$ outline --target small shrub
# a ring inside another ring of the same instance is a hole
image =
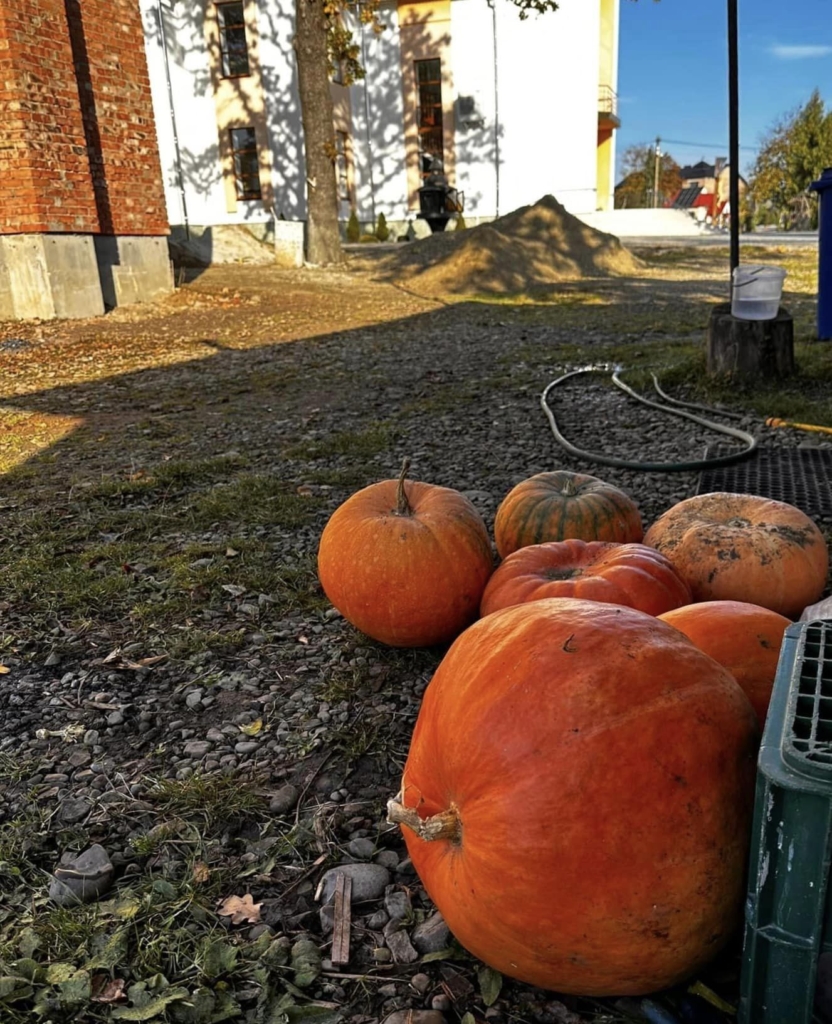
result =
[[[346,229],[346,236],[349,243],[357,243],[360,238],[360,227],[356,212],[353,208],[351,212]]]
[[[378,238],[375,234],[369,233],[365,233],[367,234],[362,234],[358,240],[361,243],[376,243],[380,240]]]
[[[375,235],[379,242],[386,242],[390,236],[390,231],[387,225],[385,215],[381,211],[378,216],[378,217]]]
[[[466,230],[467,226],[463,215],[461,214],[456,218],[455,230],[458,231]]]

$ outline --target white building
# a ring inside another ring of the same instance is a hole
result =
[[[464,194],[467,222],[489,219],[551,194],[577,215],[612,208],[615,134],[619,0],[562,0],[558,12],[521,18],[510,0],[402,0],[382,5],[381,18],[386,27],[380,35],[355,24],[367,78],[348,88],[333,83],[339,188],[344,220],[352,207],[368,226],[383,212],[391,225],[415,219],[426,154],[441,156],[449,182]],[[302,222],[306,216],[302,133],[292,39],[294,3],[283,0],[140,0],[168,211],[172,227],[204,227],[244,223],[264,229],[277,221]]]

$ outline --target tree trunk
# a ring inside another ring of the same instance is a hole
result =
[[[304,136],[307,196],[306,258],[311,264],[329,264],[342,262],[343,258],[338,223],[338,201],[334,160],[335,154],[332,99],[330,89],[327,50],[327,26],[322,0],[297,0],[295,47],[297,63],[301,112]]]

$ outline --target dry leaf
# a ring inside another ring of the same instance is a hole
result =
[[[192,872],[194,881],[198,883],[204,883],[209,880],[211,873],[209,867],[204,861],[199,860],[194,863]]]
[[[228,547],[225,553],[227,557],[231,558],[239,556],[240,552],[232,547]]]
[[[125,980],[120,978],[109,980],[105,974],[93,976],[92,986],[93,990],[91,997],[91,1001],[101,1003],[114,1003],[126,999],[125,988]]]
[[[247,893],[242,897],[234,895],[225,898],[220,904],[218,915],[231,918],[232,924],[240,924],[244,922],[255,924],[261,922],[260,909],[262,903],[254,904],[251,894]]]
[[[248,724],[238,726],[241,732],[248,736],[256,736],[262,731],[263,725],[263,720],[259,718]]]
[[[0,664],[0,674],[8,674],[11,670],[8,666]]]

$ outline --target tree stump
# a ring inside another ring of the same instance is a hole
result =
[[[728,377],[739,381],[776,380],[792,375],[794,371],[793,334],[793,319],[785,308],[780,307],[776,319],[760,321],[741,320],[732,315],[730,304],[722,304],[712,309],[707,334],[707,370],[710,375]]]

